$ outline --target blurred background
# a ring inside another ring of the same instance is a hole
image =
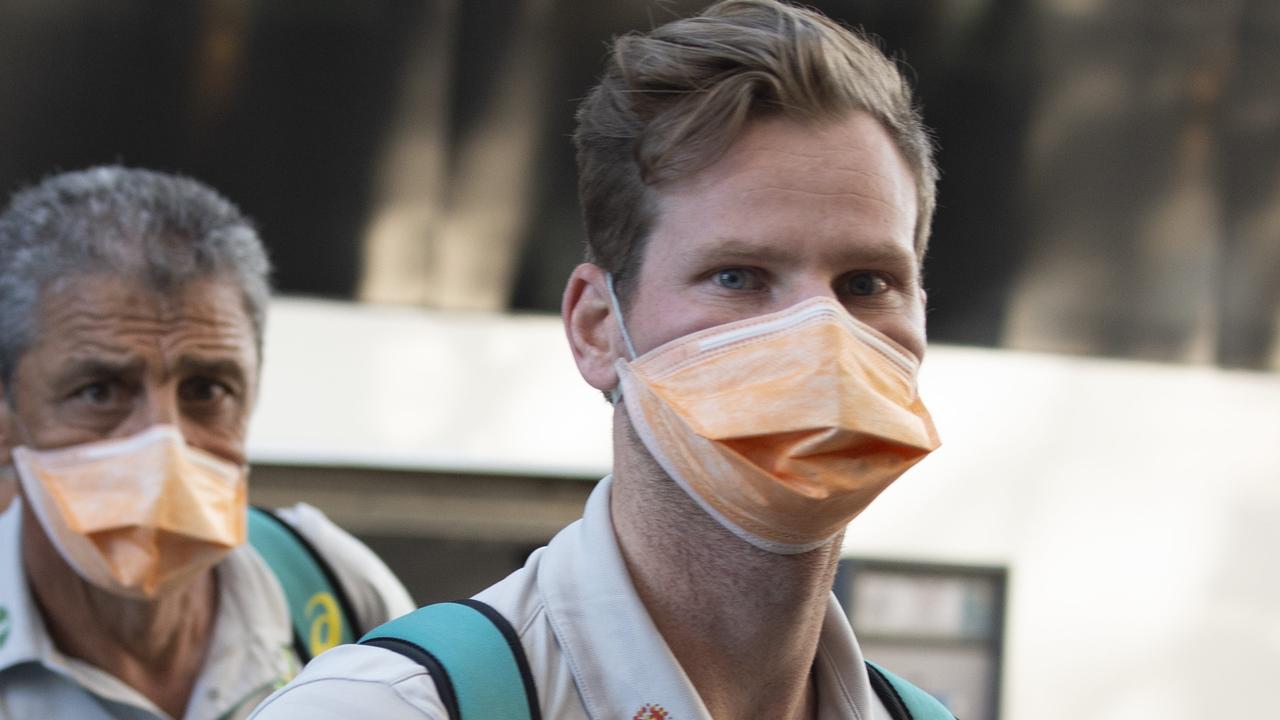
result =
[[[961,717],[1175,719],[1255,714],[1280,664],[1280,580],[1272,554],[1280,541],[1280,4],[1274,0],[826,0],[809,4],[869,31],[907,67],[939,145],[943,179],[927,271],[932,349],[921,384],[946,443],[851,526],[838,588],[869,653],[946,697]],[[220,188],[257,221],[276,264],[279,295],[269,324],[263,394],[252,433],[254,502],[316,504],[379,551],[423,602],[469,595],[506,574],[578,513],[593,482],[609,468],[609,407],[576,377],[556,316],[561,288],[582,247],[570,137],[575,106],[601,68],[608,37],[697,11],[708,2],[548,0],[0,0],[0,190],[8,193],[53,172],[111,161],[190,174]]]

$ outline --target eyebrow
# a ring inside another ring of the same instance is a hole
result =
[[[733,237],[719,237],[714,239],[714,243],[695,249],[684,250],[686,257],[691,260],[742,261],[758,260],[763,261],[779,261],[785,259],[786,252],[776,243],[755,242]]]
[[[179,357],[174,366],[174,374],[185,375],[198,375],[228,378],[242,384],[246,382],[247,378],[243,364],[235,360],[227,358],[208,359],[188,355],[184,355]]]
[[[59,370],[53,381],[55,387],[61,388],[86,378],[97,377],[138,377],[144,372],[145,362],[140,358],[132,358],[116,361],[107,360],[97,357],[74,359],[66,366]]]
[[[736,237],[716,238],[715,243],[701,249],[688,251],[687,258],[694,261],[741,262],[754,262],[776,263],[786,261],[790,254],[784,243],[773,241],[754,241]],[[853,267],[864,265],[898,265],[918,268],[919,263],[913,247],[909,250],[891,242],[872,241],[852,243],[841,251],[832,255],[839,263]]]

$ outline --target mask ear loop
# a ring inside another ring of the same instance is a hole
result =
[[[618,297],[615,288],[614,277],[611,272],[606,272],[606,283],[613,313],[616,317],[630,360],[634,360],[638,357],[627,329]],[[621,400],[622,395],[620,385],[609,391],[610,400],[615,404]]]
[[[610,298],[612,309],[617,318],[618,324],[627,350],[629,355],[629,360],[635,360],[637,356],[634,346],[628,332],[615,288],[614,278],[612,273],[606,273],[606,283]]]
[[[21,485],[22,481],[19,476],[13,457],[13,450],[17,447],[12,441],[16,439],[20,440],[25,439],[22,444],[29,447],[32,443],[24,422],[17,414],[13,399],[11,383],[6,383],[0,396],[0,402],[5,406],[2,411],[6,415],[11,427],[16,430],[15,437],[8,438],[9,447],[7,462],[0,464],[0,483],[9,483],[12,490],[12,497],[18,497],[23,491]],[[0,502],[3,502],[3,492],[0,490]]]
[[[20,447],[24,447],[31,450],[36,450],[33,438],[26,425],[24,420],[18,415],[6,387],[5,400],[11,426],[16,430],[14,439],[21,440],[20,444],[10,443],[7,463],[0,467],[0,481],[10,482],[16,497],[23,497],[30,508],[31,502],[24,498],[32,492],[25,484],[29,481],[24,474],[19,472],[14,456],[14,451]]]
[[[7,401],[7,412],[12,425],[19,431],[15,434],[18,440],[22,440],[21,445],[29,448],[35,450],[34,443],[34,439],[27,427],[24,420],[17,414],[16,409],[12,403]],[[18,446],[11,443],[11,450]]]

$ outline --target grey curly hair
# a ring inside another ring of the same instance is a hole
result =
[[[81,274],[114,273],[140,283],[158,293],[171,294],[186,283],[199,278],[219,278],[237,286],[242,293],[245,310],[252,324],[259,356],[270,292],[270,262],[254,227],[232,203],[207,186],[193,179],[154,171],[113,166],[103,166],[56,175],[15,194],[0,218],[0,379],[7,389],[18,361],[34,340],[41,292],[55,280]]]

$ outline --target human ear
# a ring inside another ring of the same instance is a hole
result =
[[[621,335],[608,290],[605,270],[594,264],[584,263],[576,267],[569,278],[562,301],[562,317],[573,356],[581,375],[588,384],[597,389],[606,392],[616,387],[619,379],[613,363],[623,354],[620,345]]]

